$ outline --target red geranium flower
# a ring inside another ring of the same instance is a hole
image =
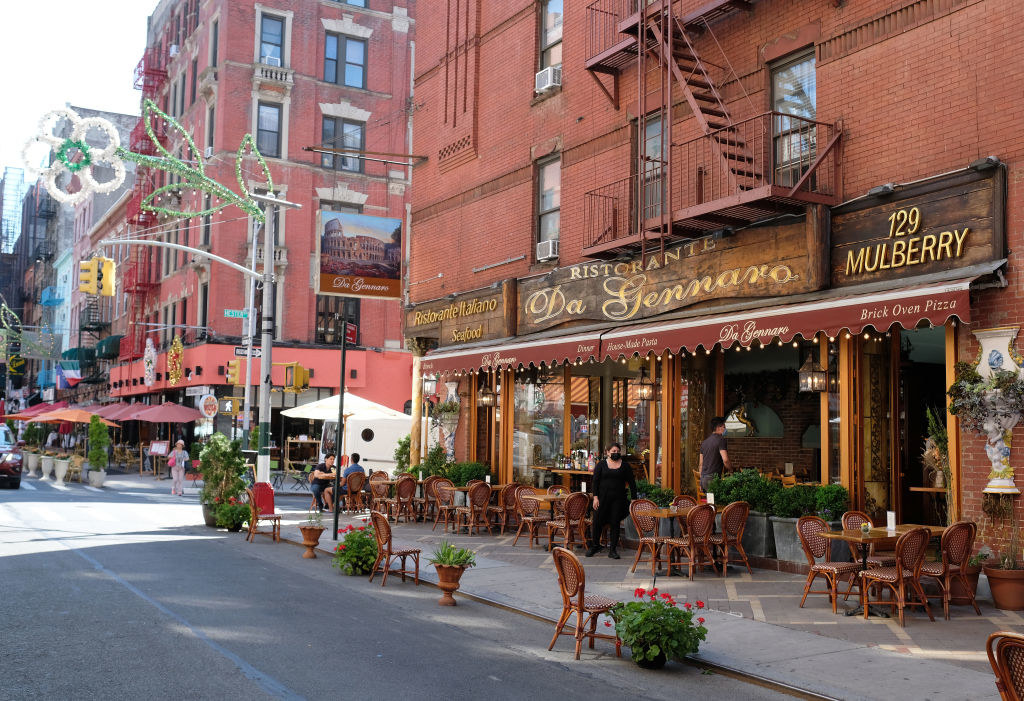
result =
[[[607,621],[605,621],[604,624],[606,627],[610,627],[612,626],[611,622]]]
[[[652,589],[648,591],[648,595],[652,597],[653,597],[657,596],[658,592],[658,588],[652,588]]]
[[[344,550],[346,549],[346,545],[342,544],[338,546],[340,550]]]
[[[687,610],[688,610],[692,609],[692,605],[688,602],[685,602],[684,605]]]
[[[705,619],[702,617],[700,617],[697,619],[699,624],[703,624],[705,623]]]
[[[645,589],[641,588],[637,588],[634,592],[634,596],[637,597],[641,597],[645,595]]]
[[[696,606],[699,608],[704,608],[705,605],[703,601],[699,600],[696,601]]]
[[[669,599],[671,598],[671,594],[666,592],[667,593],[664,593],[660,594],[661,598],[665,599]]]
[[[364,531],[366,527],[362,526],[357,529],[360,531]]]

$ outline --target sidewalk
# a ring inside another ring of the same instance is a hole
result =
[[[733,567],[725,579],[709,572],[697,575],[693,583],[683,577],[658,577],[656,584],[660,591],[670,591],[680,600],[703,600],[708,606],[708,638],[696,659],[757,676],[804,691],[842,699],[874,699],[905,695],[926,699],[999,699],[984,649],[985,640],[992,630],[1024,630],[1024,616],[994,609],[989,601],[981,601],[982,616],[976,616],[970,607],[951,607],[951,621],[943,620],[940,602],[933,624],[921,610],[908,613],[905,629],[894,620],[833,615],[826,595],[809,596],[804,609],[798,608],[804,576],[754,569],[753,575]],[[478,564],[463,577],[460,592],[494,604],[554,622],[561,609],[556,576],[550,557],[541,547],[528,548],[525,537],[513,548],[513,534],[446,537],[455,544],[476,550]],[[649,566],[639,565],[635,575],[629,572],[635,552],[622,549],[622,560],[610,560],[603,551],[592,559],[582,558],[587,574],[587,592],[629,601],[635,588],[653,586]],[[440,529],[431,532],[432,523],[393,525],[395,545],[422,548],[421,579],[436,583],[436,574],[425,558],[444,536]],[[298,526],[306,522],[306,500],[284,496],[277,499],[278,512],[283,514],[282,537],[292,543],[302,543]],[[325,512],[320,551],[329,557],[336,543],[329,537],[333,517]],[[363,518],[342,514],[339,525],[363,525]],[[609,653],[599,646],[588,655]]]

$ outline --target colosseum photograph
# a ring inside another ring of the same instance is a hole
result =
[[[401,220],[353,213],[320,211],[320,293],[380,297],[397,297],[400,287],[402,251]]]

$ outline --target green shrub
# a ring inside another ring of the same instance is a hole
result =
[[[446,476],[449,465],[445,448],[442,443],[436,443],[428,452],[424,461],[416,466],[412,466],[408,471],[418,475],[421,470],[424,477],[431,475]]]
[[[204,485],[200,493],[200,501],[204,504],[227,502],[231,497],[237,497],[244,489],[244,483],[241,478],[245,470],[244,458],[241,452],[239,440],[231,441],[223,434],[215,432],[200,453],[200,470],[203,475]]]
[[[675,496],[675,492],[671,489],[661,487],[645,480],[637,480],[637,497],[652,500],[658,507],[666,507],[670,505]]]
[[[782,487],[773,495],[771,503],[771,515],[788,518],[795,518],[814,513],[816,509],[816,494],[818,488],[807,486],[798,485],[787,489]]]
[[[490,474],[488,467],[483,464],[475,462],[459,462],[450,464],[444,474],[447,478],[451,480],[455,486],[465,486],[468,481],[476,479],[483,480]]]
[[[777,481],[764,478],[754,469],[745,469],[723,477],[714,479],[709,486],[707,491],[713,493],[717,504],[727,504],[736,501],[745,501],[750,504],[751,510],[766,513],[771,513],[773,499],[778,492],[782,490],[781,484]]]
[[[365,575],[370,573],[377,556],[377,546],[373,528],[369,526],[363,526],[355,527],[350,525],[338,530],[339,534],[345,533],[343,541],[336,546],[331,566],[338,568],[348,575]]]
[[[230,530],[239,528],[250,518],[251,514],[250,506],[246,503],[240,501],[234,497],[230,497],[226,500],[216,499],[213,507],[217,525]]]
[[[393,455],[396,464],[395,471],[396,474],[405,473],[410,471],[410,451],[411,435],[409,434],[400,439],[396,445]]]
[[[106,469],[108,462],[108,456],[107,449],[110,442],[108,429],[99,416],[93,415],[90,420],[88,431],[89,435],[89,449],[87,457],[92,470],[101,471]]]
[[[816,513],[827,521],[834,521],[840,519],[842,514],[847,510],[849,502],[849,492],[845,487],[839,484],[829,484],[816,488]]]

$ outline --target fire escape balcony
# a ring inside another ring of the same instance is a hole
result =
[[[728,227],[739,227],[786,213],[801,213],[808,204],[836,205],[838,194],[841,130],[835,125],[771,111],[671,146],[671,170],[666,171],[653,164],[641,179],[635,175],[584,194],[585,233],[583,255],[593,257],[612,257],[650,242],[698,237]]]
[[[79,313],[79,328],[83,331],[95,332],[104,330],[110,326],[110,321],[104,318],[105,316],[99,305],[92,301],[82,308]]]

